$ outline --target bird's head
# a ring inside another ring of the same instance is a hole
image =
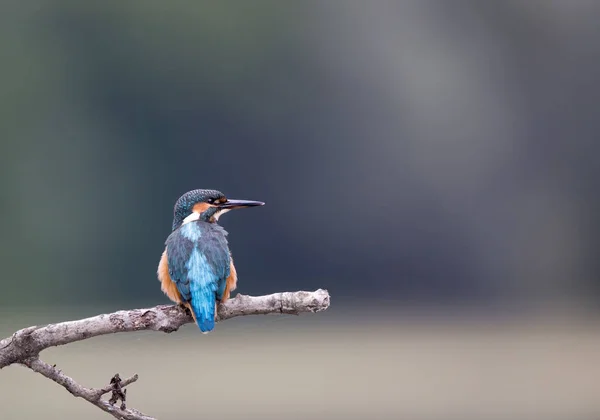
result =
[[[174,208],[174,216],[172,230],[175,230],[185,223],[196,220],[200,220],[211,223],[216,223],[221,215],[233,209],[244,208],[263,205],[266,203],[256,201],[228,199],[223,193],[215,190],[197,189],[188,192],[182,195],[176,202]]]

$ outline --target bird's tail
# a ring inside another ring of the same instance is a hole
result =
[[[202,333],[207,333],[213,330],[215,325],[215,319],[216,299],[214,291],[203,289],[191,290],[191,297],[190,308],[195,321]]]

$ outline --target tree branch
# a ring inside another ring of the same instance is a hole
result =
[[[137,420],[155,420],[133,409],[125,409],[125,403],[119,408],[101,399],[102,395],[112,391],[119,392],[115,387],[124,387],[138,380],[137,375],[125,380],[116,382],[103,388],[97,389],[84,387],[55,367],[48,364],[39,359],[39,353],[45,349],[78,341],[97,336],[115,333],[151,330],[169,333],[176,331],[183,325],[194,322],[191,315],[182,305],[160,305],[152,308],[119,311],[109,314],[104,314],[80,320],[51,324],[41,327],[36,326],[25,328],[0,341],[0,369],[15,363],[22,364],[63,386],[74,396],[83,398],[118,419]],[[239,294],[234,298],[218,306],[217,322],[239,316],[267,314],[298,314],[308,312],[317,312],[327,309],[330,303],[330,297],[326,290],[319,289],[313,292],[286,292],[254,297]]]

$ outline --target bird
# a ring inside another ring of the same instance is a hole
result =
[[[220,191],[208,189],[196,189],[187,192],[177,199],[173,211],[172,231],[165,241],[165,249],[161,256],[157,271],[158,279],[161,284],[161,289],[171,301],[183,305],[189,309],[195,322],[202,333],[206,334],[214,329],[217,305],[228,300],[232,291],[237,288],[237,274],[227,240],[228,232],[218,224],[220,216],[235,209],[263,206],[265,202],[229,199]]]

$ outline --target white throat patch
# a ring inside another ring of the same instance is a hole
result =
[[[226,213],[230,211],[232,209],[222,209],[218,211],[217,211],[213,217],[214,217],[217,222],[218,220],[221,215]]]
[[[193,212],[185,218],[182,223],[183,226],[187,223],[194,221],[199,220],[201,214],[197,212]],[[232,209],[221,209],[215,213],[213,217],[214,217],[215,221],[218,221],[220,216],[230,211]]]
[[[182,225],[184,225],[189,222],[197,220],[200,218],[200,214],[196,212],[193,212],[183,220]]]

